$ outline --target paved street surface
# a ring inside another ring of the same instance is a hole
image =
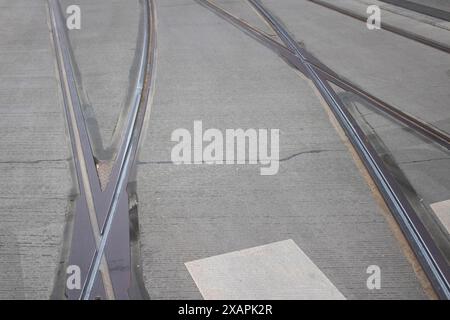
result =
[[[424,272],[356,152],[327,105],[311,82],[268,48],[194,0],[155,0],[157,46],[149,105],[130,188],[131,209],[137,196],[140,261],[143,283],[151,299],[428,299],[436,296]],[[48,299],[65,271],[61,269],[69,246],[74,201],[79,193],[50,24],[47,0],[0,1],[0,299]],[[277,17],[300,45],[335,72],[375,96],[445,132],[450,134],[450,54],[386,30],[369,30],[363,22],[307,0],[261,0],[262,4]],[[81,0],[76,3],[81,9],[81,30],[67,30],[79,96],[103,187],[120,143],[135,84],[145,0]],[[447,259],[450,218],[450,159],[449,152],[380,114],[342,90],[336,90],[358,122],[402,174],[402,185],[426,213],[421,217]],[[200,159],[191,165],[173,162],[174,132],[186,129],[192,135],[192,157],[210,143],[196,144],[193,127],[201,122],[202,130],[217,129],[224,135],[230,129],[256,130],[261,144],[261,129],[279,129],[279,168],[275,175],[261,175],[261,154],[252,156],[258,164],[239,163],[222,155],[223,164],[208,164]],[[380,5],[384,22],[450,47],[450,22],[380,1],[356,0],[324,1],[364,16],[369,3]],[[212,0],[217,5],[280,42],[275,32],[245,0]],[[372,289],[368,280],[374,268],[381,271],[381,287]],[[434,0],[428,5],[441,10],[450,10],[448,1]],[[60,0],[63,11],[74,2]]]
[[[138,172],[138,189],[144,273],[150,296],[156,298],[201,298],[198,289],[184,266],[185,262],[289,239],[293,240],[330,279],[347,298],[425,298],[410,266],[402,254],[368,187],[310,85],[274,54],[204,8],[191,1],[177,1],[170,4],[158,3],[158,57],[157,80],[148,134],[142,147]],[[173,129],[186,128],[192,132],[193,120],[202,119],[204,128],[280,128],[280,169],[276,176],[259,176],[258,166],[204,165],[172,165],[170,159],[172,145],[169,140]],[[366,268],[373,263],[382,267],[388,286],[378,292],[366,289]]]
[[[71,209],[71,200],[73,194],[69,145],[65,133],[65,121],[59,91],[59,84],[56,76],[55,61],[47,21],[46,3],[42,1],[5,1],[0,1],[0,62],[0,115],[0,220],[0,298],[19,299],[46,299],[50,296],[61,249],[65,220]]]

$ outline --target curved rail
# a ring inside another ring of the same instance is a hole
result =
[[[419,35],[397,27],[383,22],[380,27],[385,30],[399,35],[412,40],[434,48],[447,53],[450,53],[450,47],[444,43],[439,42]],[[324,1],[320,0],[307,0],[313,3],[356,19],[361,21],[365,23],[367,21],[367,17]]]
[[[248,0],[254,7],[270,24],[282,40],[295,54],[308,72],[310,78],[335,115],[375,181],[390,208],[413,247],[418,258],[427,272],[439,296],[450,300],[450,273],[447,263],[428,232],[402,192],[398,183],[386,167],[382,160],[367,139],[355,120],[334,91],[325,80],[306,59],[305,50],[298,45],[275,17],[256,0]]]
[[[142,41],[140,48],[136,77],[136,85],[132,96],[130,110],[127,116],[124,132],[108,183],[104,191],[101,188],[77,88],[69,42],[66,32],[59,1],[49,0],[49,7],[54,41],[66,115],[80,194],[76,201],[69,261],[70,265],[77,265],[81,271],[83,284],[81,288],[66,290],[68,299],[126,299],[130,298],[129,289],[134,286],[142,287],[134,283],[131,269],[128,201],[127,186],[130,174],[134,166],[141,133],[149,99],[156,45],[154,4],[152,0],[140,0],[143,6],[142,25]],[[141,292],[141,298],[147,298],[147,294],[138,289],[132,292]]]
[[[403,193],[400,186],[388,169],[357,123],[328,82],[332,82],[354,93],[370,102],[375,108],[392,117],[401,123],[413,129],[449,150],[450,140],[448,134],[380,100],[340,77],[305,50],[294,40],[280,22],[257,0],[247,0],[274,30],[284,45],[279,43],[260,31],[216,5],[209,0],[197,0],[197,2],[211,10],[276,52],[292,66],[301,72],[312,81],[334,114],[377,185],[391,211],[401,227],[438,294],[441,298],[450,299],[450,274],[447,263],[423,224]]]

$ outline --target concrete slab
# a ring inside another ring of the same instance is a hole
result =
[[[410,9],[411,10],[415,10],[423,12],[431,15],[435,14],[432,9],[434,9],[446,12],[450,12],[450,3],[446,0],[429,0],[425,3],[419,0],[385,0],[384,2],[390,3],[399,6]]]
[[[116,1],[104,0],[96,1],[83,0],[76,2],[81,10],[81,30],[72,30],[68,32],[69,38],[77,68],[82,102],[86,112],[88,128],[93,145],[95,155],[102,160],[110,160],[115,150],[117,140],[122,131],[118,123],[122,113],[126,111],[127,103],[127,96],[132,85],[131,80],[135,79],[133,71],[136,48],[138,41],[139,22],[141,17],[141,7],[138,0],[128,1]],[[63,10],[74,2],[69,0],[63,0],[61,3]],[[111,149],[108,153],[103,149]]]
[[[446,200],[444,201],[438,202],[431,204],[431,207],[436,214],[436,215],[441,222],[444,227],[449,235],[450,235],[450,200]]]
[[[137,182],[144,276],[151,298],[203,298],[184,263],[288,239],[293,242],[281,242],[283,251],[296,257],[295,266],[306,264],[329,287],[330,283],[348,299],[422,299],[426,296],[411,266],[405,257],[364,180],[310,85],[272,52],[192,0],[157,1],[158,36],[158,54],[154,103],[139,157]],[[12,1],[0,0],[0,165],[0,298],[46,299],[50,295],[59,258],[65,221],[77,192],[70,173],[71,158],[48,27],[45,1],[24,0]],[[91,132],[101,149],[109,145],[126,98],[135,52],[140,9],[138,1],[101,0],[95,2],[82,0],[82,29],[69,33],[82,83],[82,96]],[[175,165],[171,163],[171,133],[180,127],[191,130],[194,120],[202,120],[205,128],[231,129],[238,128],[280,128],[280,170],[276,176],[259,176],[259,165]],[[392,66],[382,66],[381,71],[399,68],[402,72],[396,79],[367,77],[369,71],[380,67],[370,54],[364,58],[369,62],[361,74],[358,67],[349,68],[350,79],[394,101],[397,97],[390,84],[398,85],[398,78],[409,80],[404,85],[417,95],[396,101],[420,113],[419,105],[433,94],[430,105],[433,110],[427,119],[445,129],[448,117],[441,104],[448,95],[446,83],[441,81],[448,61],[441,56],[399,41],[398,46],[411,52],[408,63],[429,53],[430,62],[417,61],[418,70],[410,71],[399,57],[389,60],[395,54],[394,38],[385,43],[374,41],[382,52],[380,60],[392,62]],[[382,271],[383,285],[380,290],[369,290],[366,285],[368,265],[379,265]],[[422,80],[428,81],[430,96],[420,97],[416,88]],[[353,57],[330,57],[325,58],[346,68]],[[315,12],[305,7],[297,13],[307,15],[315,29]],[[279,296],[291,296],[301,282],[298,286],[279,290]],[[279,248],[269,246],[267,257],[279,257]],[[364,42],[356,46],[355,55],[365,55]],[[425,64],[438,75],[438,81],[423,70]],[[326,40],[329,30],[321,29],[317,41]],[[330,26],[341,25],[341,18],[333,17]],[[424,72],[424,79],[410,79]],[[230,5],[237,10],[241,7],[237,2]],[[244,274],[242,280],[251,281],[251,277]],[[344,43],[337,51],[352,44]],[[72,2],[63,0],[63,7]],[[249,20],[255,18],[246,11]]]
[[[351,109],[355,118],[362,127],[366,126],[371,132],[376,134],[387,150],[382,150],[389,154],[405,175],[416,191],[420,196],[420,198],[431,204],[448,198],[450,194],[450,176],[447,174],[450,170],[450,156],[446,150],[438,145],[433,143],[414,131],[408,129],[389,118],[381,114],[375,112],[365,104],[353,101],[345,94],[343,99]]]
[[[302,41],[307,49],[337,73],[355,83],[375,96],[417,117],[435,125],[445,131],[450,132],[450,119],[448,111],[450,76],[449,66],[450,58],[448,54],[384,30],[368,30],[365,23],[304,0],[287,0],[281,1],[263,0],[262,3],[277,16],[281,19],[288,29],[295,37],[297,41]]]
[[[364,17],[368,17],[369,15],[366,11],[370,5],[376,5],[380,7],[381,11],[381,23],[388,24],[412,33],[435,41],[439,43],[445,44],[448,46],[450,44],[449,31],[442,20],[438,19],[412,11],[390,5],[383,2],[370,0],[326,0],[324,1],[340,8],[345,9]]]
[[[274,31],[269,24],[264,21],[259,15],[255,9],[251,6],[249,2],[240,0],[212,0],[211,2],[216,5],[230,13],[238,17],[246,22],[252,26],[256,28],[270,36],[275,40],[279,41],[279,39]]]
[[[146,136],[141,147],[137,172],[137,187],[144,277],[151,299],[195,299],[202,296],[183,263],[286,239],[293,239],[347,299],[413,298],[422,299],[425,295],[412,269],[400,249],[371,193],[310,85],[288,66],[275,54],[205,8],[193,1],[178,0],[169,2],[157,1],[158,35],[158,52],[155,93]],[[171,133],[178,128],[192,129],[194,120],[202,120],[204,128],[280,128],[280,172],[273,176],[260,176],[257,165],[175,165],[171,163]],[[368,290],[366,268],[374,264],[380,266],[387,285],[378,290]]]
[[[450,259],[449,252],[450,243],[448,233],[441,225],[433,212],[433,203],[439,203],[450,196],[450,156],[445,149],[410,129],[405,127],[391,119],[376,112],[364,103],[352,101],[352,94],[341,94],[342,98],[358,123],[364,130],[392,173],[396,177],[400,187],[416,211],[419,217],[446,259]]]
[[[0,177],[0,281],[0,299],[48,299],[53,288],[53,282],[58,264],[66,215],[70,208],[70,198],[75,191],[70,172],[70,153],[65,132],[64,114],[59,95],[59,85],[56,78],[55,63],[50,38],[47,20],[47,10],[45,1],[18,1],[0,1],[0,62]]]
[[[187,262],[186,266],[204,298],[208,300],[265,300],[270,299],[293,300],[341,300],[345,298],[333,284],[297,245],[291,239],[278,242],[193,261]]]

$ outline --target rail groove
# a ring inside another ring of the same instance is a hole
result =
[[[151,85],[156,43],[155,32],[155,17],[153,0],[141,0],[142,10],[141,22],[142,26],[142,42],[138,46],[140,52],[136,77],[136,84],[121,141],[106,188],[102,190],[78,93],[71,51],[59,0],[49,0],[49,7],[53,39],[55,47],[62,94],[78,184],[79,195],[75,203],[73,226],[68,265],[78,267],[81,272],[82,286],[78,288],[66,287],[65,294],[67,299],[113,299],[148,298],[148,294],[138,282],[136,275],[132,271],[129,210],[127,187],[130,173],[133,169],[140,137],[147,108]]]
[[[444,299],[450,299],[450,273],[446,261],[423,224],[403,193],[399,184],[390,172],[353,117],[329,83],[334,83],[344,89],[354,93],[370,102],[370,105],[435,142],[448,150],[450,145],[450,139],[448,134],[382,101],[340,77],[314,57],[298,44],[279,21],[258,0],[247,0],[274,30],[284,45],[282,45],[257,29],[208,0],[195,0],[200,4],[211,10],[266,46],[275,51],[292,66],[301,72],[312,81],[334,114],[374,180],[387,204],[410,243],[417,257],[421,263],[438,295]]]
[[[397,27],[387,23],[382,22],[380,27],[385,30],[399,35],[412,40],[434,48],[447,53],[450,53],[450,47],[445,44],[422,36]],[[308,0],[308,1],[321,6],[340,13],[348,16],[365,23],[367,21],[367,17],[351,11],[321,0]]]

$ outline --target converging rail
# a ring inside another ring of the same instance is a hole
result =
[[[434,48],[447,53],[450,53],[450,47],[444,43],[438,42],[428,38],[419,35],[400,28],[394,26],[387,23],[382,23],[380,27],[385,30],[389,31],[404,37],[415,41]],[[324,1],[318,0],[307,0],[316,4],[348,16],[361,21],[365,23],[367,21],[367,17]]]
[[[139,45],[140,50],[136,78],[136,83],[132,98],[132,104],[126,120],[125,127],[107,186],[102,190],[78,93],[71,52],[59,1],[49,0],[51,24],[64,103],[79,191],[79,195],[75,202],[73,228],[68,261],[68,267],[79,268],[82,286],[78,288],[65,288],[67,299],[114,299],[147,298],[147,294],[133,272],[130,244],[129,197],[127,190],[128,181],[134,166],[140,137],[146,112],[153,79],[152,74],[155,54],[155,26],[154,5],[152,0],[142,0],[143,11],[142,22],[142,41]]]
[[[303,48],[302,49],[305,62],[314,67],[328,81],[365,99],[370,102],[370,107],[389,115],[406,126],[414,130],[432,140],[448,150],[450,150],[450,135],[447,133],[405,112],[372,95],[351,82],[346,80],[329,68]],[[257,40],[277,53],[290,64],[301,72],[306,76],[309,77],[304,64],[301,63],[295,53],[285,46],[274,40],[269,36],[263,32],[257,29],[223,9],[208,0],[196,0],[201,4],[206,6],[220,16],[233,24]]]
[[[199,4],[203,5],[277,53],[292,66],[301,72],[311,80],[334,114],[359,155],[383,196],[385,201],[402,229],[427,274],[437,293],[440,297],[446,299],[450,299],[450,272],[445,259],[403,192],[399,183],[389,170],[386,165],[354,118],[329,83],[333,83],[345,90],[349,91],[368,102],[371,107],[389,116],[398,122],[410,128],[450,151],[450,138],[448,134],[386,103],[345,80],[323,64],[298,44],[279,21],[257,0],[247,0],[263,18],[271,26],[283,43],[281,44],[262,32],[208,0],[196,0]]]

